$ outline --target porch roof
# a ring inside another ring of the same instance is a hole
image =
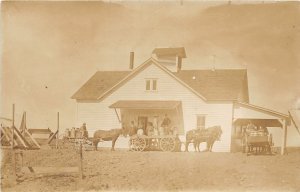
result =
[[[120,100],[109,106],[109,108],[119,108],[136,109],[174,109],[179,105],[181,104],[181,101],[167,100]]]
[[[282,123],[277,119],[251,119],[243,118],[239,118],[234,121],[234,125],[240,126],[243,125],[247,125],[250,121],[255,125],[265,127],[282,127]]]

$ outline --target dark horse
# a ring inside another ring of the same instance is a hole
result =
[[[195,151],[199,151],[200,153],[199,145],[200,147],[200,143],[205,142],[207,143],[207,151],[209,151],[211,152],[215,141],[220,139],[222,132],[222,130],[220,126],[214,126],[203,130],[191,130],[187,132],[186,136],[186,140],[185,151],[188,151],[188,147],[190,143],[193,143],[194,145]]]
[[[124,128],[119,128],[121,129],[102,130],[97,130],[94,134],[93,141],[94,147],[95,145],[95,150],[97,150],[97,146],[100,141],[112,141],[112,146],[111,150],[114,151],[114,149],[115,143],[119,136],[122,135],[125,137],[126,137],[128,133],[126,129]]]

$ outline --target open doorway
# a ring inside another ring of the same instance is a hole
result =
[[[138,128],[142,128],[144,132],[145,134],[146,132],[146,130],[148,121],[148,117],[144,116],[138,116]]]

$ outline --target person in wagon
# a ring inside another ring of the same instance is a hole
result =
[[[144,128],[143,130],[144,126],[144,123],[142,122],[140,123],[139,124],[137,131],[137,135],[144,135]]]
[[[168,135],[170,131],[169,129],[170,129],[171,120],[169,118],[167,114],[165,114],[165,116],[161,125],[162,128],[163,126],[164,133]]]
[[[149,136],[153,136],[154,134],[154,127],[152,122],[148,122],[147,129],[147,135]]]
[[[255,125],[250,121],[247,126],[246,130],[251,131],[256,131],[257,129]]]
[[[88,134],[86,126],[86,123],[82,123],[84,124],[80,127],[79,131],[80,129],[80,136],[83,138],[88,138]]]

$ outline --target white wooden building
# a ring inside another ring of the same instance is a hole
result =
[[[218,125],[222,127],[223,133],[220,141],[217,141],[214,146],[213,151],[222,152],[228,152],[233,151],[236,144],[235,136],[239,131],[239,127],[246,123],[249,119],[264,122],[267,127],[280,127],[279,130],[284,130],[281,144],[284,150],[286,143],[286,128],[289,123],[289,116],[281,113],[250,104],[248,90],[247,70],[243,69],[188,70],[182,70],[182,59],[186,58],[185,48],[158,48],[153,51],[152,57],[136,68],[133,67],[133,54],[131,54],[131,61],[128,71],[97,71],[72,97],[77,102],[77,127],[85,122],[90,134],[99,129],[104,129],[121,128],[123,122],[127,123],[133,120],[137,122],[142,120],[161,123],[165,113],[170,116],[172,124],[176,129],[182,141],[185,141],[185,133],[190,130],[199,127],[208,127]],[[121,138],[116,142],[116,147],[128,147],[128,139]],[[108,146],[109,144],[100,143],[101,146]]]

